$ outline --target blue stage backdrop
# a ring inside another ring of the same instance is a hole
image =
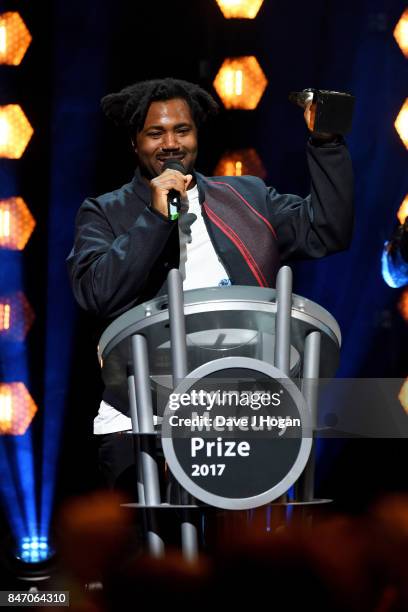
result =
[[[381,277],[380,261],[383,244],[394,228],[396,212],[407,190],[407,152],[394,128],[394,121],[407,95],[407,63],[391,33],[405,6],[405,2],[365,1],[290,3],[286,0],[266,1],[254,22],[226,22],[213,0],[157,4],[82,0],[69,2],[55,1],[54,35],[51,155],[51,190],[48,224],[48,279],[44,408],[45,414],[43,507],[51,507],[55,465],[51,462],[59,443],[62,413],[67,409],[65,445],[66,476],[85,461],[87,451],[71,450],[79,439],[85,447],[90,436],[92,415],[97,405],[98,384],[88,328],[74,304],[67,279],[64,261],[71,247],[75,214],[84,197],[116,188],[132,176],[132,163],[129,144],[103,117],[98,105],[101,96],[141,79],[168,75],[189,79],[209,87],[224,56],[255,53],[270,83],[256,112],[223,112],[215,128],[207,130],[197,169],[211,172],[224,149],[251,145],[257,149],[268,172],[268,182],[282,192],[307,194],[309,182],[304,150],[307,134],[300,109],[288,102],[288,92],[308,87],[329,88],[352,93],[357,97],[353,130],[347,139],[354,164],[356,184],[356,222],[352,249],[324,260],[295,265],[295,291],[323,305],[338,319],[344,336],[339,376],[401,375],[407,365],[401,342],[407,333],[396,320],[396,292],[385,285]]]

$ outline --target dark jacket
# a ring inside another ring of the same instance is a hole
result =
[[[211,241],[233,284],[273,286],[274,278],[279,262],[284,263],[297,259],[318,258],[348,248],[351,239],[353,220],[353,183],[351,161],[344,143],[318,146],[308,143],[307,155],[311,179],[311,194],[305,198],[294,195],[280,194],[272,187],[267,187],[261,179],[252,176],[232,177],[206,177],[196,174],[203,214]],[[179,245],[177,222],[168,221],[150,209],[150,189],[137,171],[132,181],[119,189],[95,198],[87,198],[78,211],[74,245],[67,262],[74,295],[81,307],[108,321],[136,305],[152,298],[160,292],[169,270],[179,265]]]

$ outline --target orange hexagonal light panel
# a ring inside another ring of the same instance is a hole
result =
[[[225,18],[239,18],[254,19],[263,3],[264,0],[216,0],[217,3]]]
[[[402,225],[404,224],[405,220],[408,215],[408,194],[407,194],[404,199],[397,213],[397,216],[400,223]]]
[[[22,156],[33,133],[33,129],[27,119],[23,111],[19,105],[12,104],[0,107],[0,157],[14,159],[18,159]]]
[[[0,434],[7,435],[21,435],[25,434],[33,419],[37,411],[37,407],[35,403],[23,383],[16,382],[12,383],[0,383]]]
[[[31,42],[32,38],[23,20],[17,12],[7,12],[0,15],[0,64],[12,65],[16,66],[20,64]]]
[[[12,197],[0,201],[0,248],[19,250],[23,250],[32,233],[36,223],[24,201],[21,197]]]
[[[403,13],[394,30],[393,35],[399,46],[404,55],[408,58],[408,7]]]
[[[266,178],[266,171],[259,156],[254,148],[247,148],[233,151],[229,151],[224,154],[219,161],[214,171],[215,176],[231,176],[251,175]]]
[[[18,341],[23,341],[32,325],[35,316],[31,306],[22,292],[18,292],[13,294],[5,296],[0,295],[0,339]]]
[[[241,56],[243,57],[228,58],[224,61],[214,80],[213,84],[226,109],[235,109],[252,110],[256,108],[268,82],[255,56]]]
[[[408,322],[408,290],[406,289],[405,288],[401,295],[398,304],[398,309],[403,319]]]
[[[407,97],[397,117],[394,125],[397,132],[405,146],[408,150],[408,99]]]

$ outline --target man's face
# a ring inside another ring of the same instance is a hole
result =
[[[143,128],[136,136],[135,143],[135,150],[138,156],[141,174],[150,180],[162,173],[164,162],[169,159],[179,160],[190,174],[193,169],[197,154],[197,130],[188,104],[184,99],[177,98],[169,100],[152,102],[148,110]]]

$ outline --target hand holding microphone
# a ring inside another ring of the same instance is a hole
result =
[[[152,194],[152,208],[164,216],[169,219],[176,219],[181,206],[181,200],[186,198],[186,191],[193,178],[191,174],[186,174],[186,170],[181,162],[175,159],[167,159],[163,166],[163,172],[152,180],[150,183]]]

